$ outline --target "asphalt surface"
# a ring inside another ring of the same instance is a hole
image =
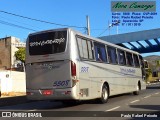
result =
[[[84,119],[88,120],[89,119],[97,119],[95,120],[102,119],[121,119],[152,119],[150,118],[159,119],[157,118],[160,113],[160,83],[156,84],[148,85],[146,90],[141,91],[140,93],[141,94],[136,96],[132,94],[126,94],[110,97],[108,103],[104,104],[100,104],[93,100],[91,101],[86,101],[73,105],[65,105],[60,102],[40,101],[25,102],[26,99],[23,97],[22,101],[25,101],[21,103],[20,102],[21,100],[14,100],[15,102],[20,101],[19,102],[18,104],[14,105],[13,104],[5,106],[4,105],[0,107],[0,111],[2,112],[6,111],[11,113],[16,112],[20,113],[18,117],[22,117],[22,113],[25,120],[26,119],[33,119],[31,118],[26,118],[29,117],[34,117],[30,115],[34,113],[36,114],[38,118],[36,119],[40,120],[42,119],[51,120],[49,119],[55,120],[53,119],[60,120],[70,120],[74,119],[79,120]],[[7,117],[3,118],[0,118],[1,119],[13,119],[17,120],[16,115],[18,114],[13,114],[12,118]],[[0,102],[2,102],[1,99]]]

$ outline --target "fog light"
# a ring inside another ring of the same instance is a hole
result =
[[[26,92],[27,95],[33,95],[35,93],[31,92]]]

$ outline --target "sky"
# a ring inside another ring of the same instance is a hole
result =
[[[62,26],[53,24],[49,24],[31,20],[22,18],[20,17],[9,14],[3,13],[6,12],[22,16],[49,22],[63,25],[74,26],[73,28],[85,34],[86,32],[87,31],[83,28],[86,27],[86,16],[88,15],[90,19],[90,22],[91,36],[96,37],[108,35],[112,35],[117,34],[117,27],[113,26],[110,30],[110,31],[106,28],[108,28],[108,23],[112,22],[111,4],[111,0],[1,0],[0,3],[0,11],[4,11],[0,13],[0,38],[3,38],[7,36],[14,36],[18,38],[24,43],[29,33],[32,33],[38,31],[50,29],[61,28],[68,27],[66,26]],[[137,31],[154,29],[159,28],[160,28],[160,23],[159,25],[160,18],[159,13],[160,11],[159,7],[160,5],[160,1],[156,0],[156,4],[157,6],[156,11],[158,15],[153,18],[155,19],[149,20],[145,20],[141,26],[136,27],[136,26],[132,27],[128,26],[119,26],[118,28],[118,32],[119,34]]]

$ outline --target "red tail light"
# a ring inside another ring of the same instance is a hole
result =
[[[52,95],[53,93],[53,91],[51,90],[45,90],[41,93],[44,95]]]
[[[76,65],[72,60],[71,62],[71,74],[72,76],[76,76]]]

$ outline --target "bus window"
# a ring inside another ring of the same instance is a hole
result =
[[[127,52],[126,55],[127,61],[127,65],[130,66],[134,66],[133,61],[132,54]]]
[[[29,51],[30,55],[39,55],[52,54],[64,52],[66,47],[67,33],[67,31],[55,31],[53,32],[49,32],[36,35],[33,35],[29,36]]]
[[[83,58],[89,59],[88,58],[88,54],[87,45],[87,41],[83,39],[82,40],[82,46],[83,54]]]
[[[78,45],[80,57],[83,58],[83,51],[82,42],[81,38],[77,38]]]
[[[88,48],[89,59],[93,59],[93,48],[92,50],[93,46],[92,48],[92,42],[88,40],[87,42]]]
[[[144,63],[143,57],[140,55],[139,56],[141,68],[145,69],[143,68],[145,68]]]
[[[125,52],[119,49],[118,50],[118,61],[120,65],[126,65]]]
[[[142,74],[142,78],[144,81],[145,78],[146,73],[145,75],[145,70],[144,66],[145,68],[143,58],[140,54],[139,56],[140,62]]]
[[[135,67],[140,67],[139,60],[138,61],[138,56],[134,54],[133,55]]]
[[[86,59],[93,59],[93,53],[92,46],[92,42],[88,40],[86,40],[82,38],[77,37],[79,38],[77,38],[78,45],[80,56],[81,58]]]
[[[113,64],[117,64],[117,59],[116,48],[109,46],[108,47],[108,54],[109,62]]]
[[[107,62],[107,58],[105,49],[105,45],[98,43],[95,42],[94,44],[95,52],[96,61]]]

